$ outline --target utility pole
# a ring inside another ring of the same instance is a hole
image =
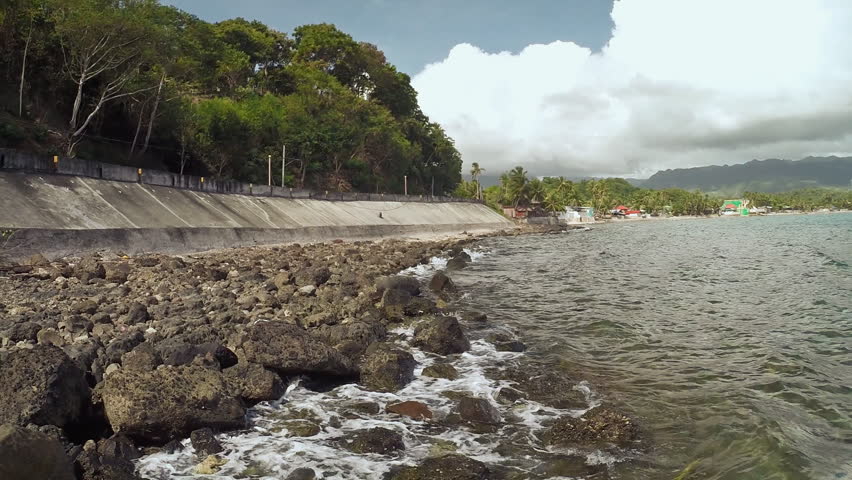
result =
[[[404,178],[404,193],[406,196],[408,195],[407,190],[407,175],[405,175]]]
[[[282,165],[281,182],[283,188],[285,185],[285,181],[286,151],[286,145],[282,145]]]
[[[268,155],[268,184],[271,188],[272,184],[272,175],[271,170],[272,172],[271,165],[271,155]]]

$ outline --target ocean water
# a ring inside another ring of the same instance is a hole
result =
[[[491,253],[455,279],[469,294],[465,299],[471,306],[488,311],[491,319],[515,327],[532,347],[528,353],[552,364],[561,363],[596,388],[604,403],[613,404],[634,415],[644,427],[649,449],[641,458],[614,464],[608,473],[615,479],[673,479],[691,465],[689,478],[737,480],[754,479],[852,479],[852,213],[643,222],[596,226],[592,231],[536,237],[500,238],[485,242]]]
[[[261,404],[250,411],[250,430],[220,436],[228,461],[217,475],[195,476],[192,469],[199,461],[189,445],[181,453],[148,455],[139,462],[140,473],[147,478],[283,479],[295,467],[312,467],[325,479],[378,479],[396,465],[413,464],[438,451],[452,450],[488,463],[512,478],[669,479],[852,479],[852,214],[836,214],[623,223],[595,226],[593,230],[554,235],[491,238],[468,250],[474,261],[467,269],[451,274],[464,293],[459,307],[486,311],[494,328],[512,330],[529,346],[526,353],[499,352],[482,339],[487,331],[471,331],[473,349],[453,361],[462,378],[452,381],[420,377],[396,394],[369,393],[349,384],[322,393],[310,391],[296,380],[281,401]],[[551,419],[564,415],[578,416],[596,405],[608,405],[632,415],[642,427],[642,449],[565,451],[544,446],[537,438]],[[510,407],[496,403],[498,389],[511,384],[493,371],[531,363],[540,368],[569,372],[584,406],[564,411],[527,400]],[[439,419],[452,411],[457,391],[493,400],[505,422],[498,431],[440,427],[433,423],[380,414],[358,413],[358,402],[374,401],[383,413],[385,405],[404,400],[424,401]],[[395,456],[355,455],[340,448],[340,439],[353,431],[378,426],[402,433],[407,450]],[[289,426],[304,419],[323,427],[312,437],[292,437]],[[425,278],[447,262],[438,258],[403,273]],[[437,358],[414,349],[418,374]],[[413,330],[401,327],[394,332],[397,343],[407,345]]]

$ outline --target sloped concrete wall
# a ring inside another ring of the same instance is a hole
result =
[[[336,238],[357,239],[489,231],[512,227],[512,223],[482,204],[363,201],[332,201],[208,193],[142,184],[111,181],[80,177],[0,171],[0,227],[5,233],[0,239],[0,256],[19,259],[38,252],[51,256],[71,255],[99,249],[115,249],[130,254],[151,251],[178,253],[250,245],[331,240]]]

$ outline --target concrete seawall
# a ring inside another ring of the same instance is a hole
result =
[[[470,203],[435,203],[368,201],[327,201],[210,193],[141,184],[56,175],[38,175],[18,172],[0,171],[0,257],[18,261],[35,253],[56,257],[107,249],[133,254],[148,252],[180,253],[241,246],[320,241],[335,239],[370,239],[490,231],[512,227],[512,223],[482,204]]]

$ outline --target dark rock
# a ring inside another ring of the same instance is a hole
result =
[[[286,478],[286,480],[313,480],[316,478],[316,474],[314,470],[310,468],[297,468],[291,472]]]
[[[320,326],[312,332],[315,336],[321,339],[349,358],[355,360],[362,356],[370,344],[384,340],[387,336],[387,331],[384,325],[377,321],[354,321],[341,324]]]
[[[420,291],[420,283],[416,278],[408,276],[398,275],[394,276],[390,276],[380,277],[376,282],[377,292],[382,293],[387,290],[400,290],[405,291],[414,296],[419,295]]]
[[[499,411],[485,398],[465,397],[460,400],[458,407],[458,412],[462,419],[467,422],[494,425],[499,424],[502,420]]]
[[[219,441],[216,439],[212,429],[208,428],[204,428],[192,431],[190,435],[191,443],[197,455],[203,458],[223,451],[224,449]]]
[[[0,478],[11,480],[75,480],[75,474],[71,463],[66,455],[62,444],[46,435],[18,426],[3,423],[0,427]]]
[[[97,446],[98,453],[102,456],[107,457],[120,458],[132,461],[137,459],[142,456],[141,452],[137,449],[132,440],[128,437],[120,433],[118,433],[109,438],[98,441]]]
[[[140,303],[134,301],[131,305],[126,316],[124,318],[124,323],[130,325],[134,325],[142,323],[147,322],[150,318],[148,310],[146,306]]]
[[[560,417],[553,426],[543,435],[546,443],[563,446],[574,446],[601,447],[613,444],[622,447],[626,447],[638,440],[639,432],[637,425],[628,417],[605,407],[596,407],[578,418],[567,416]]]
[[[454,283],[446,273],[442,271],[438,271],[433,276],[429,284],[429,288],[435,293],[440,295],[445,294],[451,294],[457,292],[457,289]]]
[[[30,256],[24,263],[26,265],[44,267],[50,266],[50,261],[45,257],[41,253]]]
[[[498,392],[496,397],[497,401],[503,404],[511,405],[520,400],[526,398],[526,395],[522,392],[513,388],[509,387],[502,387]]]
[[[226,369],[222,372],[230,392],[252,405],[262,401],[276,400],[285,394],[286,387],[278,375],[264,368],[260,365],[249,363],[241,363]]]
[[[404,290],[393,289],[389,289],[384,291],[379,305],[384,314],[391,319],[402,320],[405,316],[406,306],[412,301],[412,295],[408,292]]]
[[[470,349],[470,344],[456,318],[439,316],[431,318],[418,324],[414,333],[413,345],[425,351],[442,355],[462,353]]]
[[[494,345],[497,351],[510,352],[522,352],[526,350],[526,345],[510,335],[502,332],[495,333],[492,333],[486,336],[485,340]]]
[[[385,476],[385,480],[487,480],[492,478],[490,470],[484,463],[461,455],[454,455],[426,458],[420,465],[413,467],[402,467],[394,470]]]
[[[85,257],[76,265],[74,273],[84,284],[89,280],[97,278],[101,279],[105,278],[106,273],[103,264],[94,257]]]
[[[11,342],[28,341],[36,342],[37,336],[42,327],[38,323],[26,321],[27,322],[14,323],[9,328],[4,331],[2,336],[9,339]]]
[[[406,401],[401,403],[391,404],[386,407],[387,412],[409,417],[419,420],[430,419],[434,417],[428,406],[420,402],[412,401]]]
[[[162,363],[161,357],[154,347],[150,342],[143,342],[131,351],[122,355],[121,360],[121,364],[124,369],[135,371],[145,372],[153,370]]]
[[[121,284],[127,281],[130,272],[130,268],[129,264],[125,262],[114,264],[107,264],[105,267],[105,278],[107,281]]]
[[[471,262],[472,260],[471,256],[466,252],[462,250],[452,256],[454,257],[452,258],[463,260],[461,261],[467,262]]]
[[[444,363],[436,363],[424,369],[421,375],[436,378],[440,378],[452,380],[455,380],[459,378],[459,373],[452,364]]]
[[[9,352],[0,364],[0,376],[3,380],[0,384],[0,422],[24,425],[31,423],[38,425],[56,425],[62,427],[80,420],[90,402],[90,391],[83,372],[77,363],[72,360],[60,349],[54,346],[41,345],[30,349],[19,349]]]
[[[416,362],[411,354],[405,351],[397,349],[391,344],[377,344],[370,347],[361,364],[361,373],[360,382],[366,389],[383,392],[394,392],[402,388],[414,379],[414,370]]]
[[[289,272],[283,272],[275,275],[271,280],[272,284],[276,287],[277,290],[283,290],[293,282],[293,279]]]
[[[487,321],[487,315],[484,313],[476,311],[466,311],[461,314],[461,319],[466,322],[475,323],[483,323]]]
[[[350,360],[331,347],[298,326],[282,322],[270,321],[253,324],[231,338],[229,344],[242,361],[259,364],[284,376],[304,374],[318,374],[348,376],[358,373]]]
[[[342,446],[348,450],[358,454],[366,454],[370,453],[387,455],[397,451],[405,450],[405,446],[401,435],[395,431],[379,427],[367,430],[360,430],[355,432],[343,439]]]
[[[360,402],[350,406],[351,410],[355,411],[355,412],[367,415],[375,415],[379,413],[380,409],[379,405],[374,402]]]
[[[229,393],[221,373],[215,370],[192,365],[177,367],[162,367],[150,372],[136,372],[123,369],[106,376],[101,393],[106,415],[114,431],[123,433],[140,442],[147,443],[164,443],[174,438],[184,437],[195,429],[209,427],[219,430],[242,428],[245,423],[245,410],[240,401]]]
[[[105,348],[106,360],[105,364],[116,363],[120,362],[122,356],[126,353],[132,350],[138,345],[142,343],[145,339],[144,335],[141,331],[135,330],[124,334],[113,339]]]
[[[135,474],[135,466],[130,460],[118,457],[106,456],[93,449],[86,449],[84,446],[84,450],[76,457],[76,463],[75,467],[81,480],[143,480]]]
[[[449,271],[459,270],[463,269],[467,266],[468,262],[461,258],[456,257],[449,260],[446,265],[446,269]]]
[[[501,370],[497,376],[513,381],[517,389],[525,393],[529,399],[554,408],[567,409],[587,408],[588,404],[584,394],[580,391],[574,388],[577,383],[566,374],[560,371],[535,365],[527,365],[522,368]]]
[[[161,449],[164,453],[171,454],[184,450],[184,446],[180,440],[176,439],[168,442]]]

